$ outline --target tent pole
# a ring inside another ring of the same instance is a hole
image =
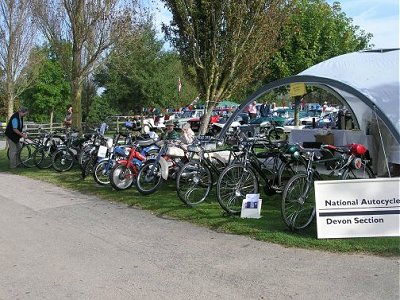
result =
[[[385,165],[388,172],[389,178],[391,178],[391,174],[390,170],[387,156],[386,151],[384,144],[384,143],[380,126],[378,119],[378,117],[376,111],[377,107],[375,106],[374,105],[373,109],[376,122],[378,128],[379,136],[383,152],[384,155]]]

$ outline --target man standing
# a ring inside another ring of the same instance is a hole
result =
[[[19,111],[18,111],[13,114],[8,122],[5,133],[7,142],[9,147],[10,168],[16,168],[20,163],[18,156],[21,146],[19,142],[20,138],[27,138],[26,134],[22,132],[23,128],[23,119],[27,114],[29,110],[25,107],[21,107]]]
[[[270,114],[270,107],[266,99],[263,104],[260,107],[260,113],[261,117],[268,117]]]
[[[68,105],[67,107],[67,111],[66,115],[64,119],[64,124],[65,128],[70,128],[72,124],[72,105]]]

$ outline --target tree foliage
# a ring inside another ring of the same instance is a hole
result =
[[[0,84],[5,96],[8,117],[10,117],[14,110],[14,102],[24,91],[30,84],[27,73],[39,65],[39,62],[29,58],[31,50],[35,47],[36,27],[31,12],[31,0],[1,0],[0,5]]]
[[[132,29],[132,33],[126,35],[123,43],[116,43],[111,51],[107,61],[106,66],[96,77],[100,85],[105,88],[104,95],[121,113],[126,114],[129,112],[141,113],[143,107],[155,107],[159,108],[178,107],[182,105],[189,104],[197,94],[197,90],[189,82],[185,82],[180,95],[177,88],[178,78],[179,76],[183,82],[183,71],[182,66],[176,53],[163,51],[162,49],[163,43],[156,38],[156,33],[152,26],[151,20],[148,20],[136,28]]]
[[[83,83],[89,74],[91,74],[101,61],[106,50],[111,46],[114,41],[124,35],[125,27],[131,23],[134,16],[133,11],[129,11],[128,7],[118,0],[101,0],[97,1],[81,0],[35,0],[35,14],[40,23],[42,31],[45,35],[53,47],[58,51],[60,56],[64,56],[64,61],[66,66],[66,70],[70,70],[72,103],[73,107],[73,127],[81,131],[82,113],[82,102]],[[59,47],[65,40],[72,44],[72,51],[67,56],[63,55],[63,48]],[[71,62],[67,59],[72,56]],[[135,0],[128,3],[133,4]]]
[[[366,33],[357,26],[352,24],[352,19],[347,17],[341,10],[340,4],[336,2],[331,6],[322,0],[296,0],[293,13],[281,32],[279,39],[283,42],[281,48],[273,58],[269,65],[270,72],[265,81],[270,81],[294,75],[318,63],[338,55],[365,49],[371,46],[369,42],[372,36],[370,33]]]
[[[66,75],[59,61],[50,48],[37,49],[35,56],[42,56],[42,63],[39,69],[38,74],[35,78],[34,83],[31,88],[27,89],[22,96],[25,103],[29,103],[30,113],[30,119],[39,122],[49,122],[52,115],[54,112],[54,122],[62,122],[65,114],[65,108],[68,103],[70,103],[70,83],[67,79]]]
[[[287,6],[290,1],[276,0],[222,0],[218,1],[208,0],[193,1],[189,0],[163,0],[172,13],[173,18],[170,26],[163,26],[168,38],[180,54],[183,64],[187,69],[187,73],[191,75],[191,68],[193,68],[198,87],[207,105],[206,115],[200,131],[204,133],[213,108],[219,100],[230,96],[232,92],[239,90],[253,80],[254,75],[262,73],[271,56],[276,51],[278,44],[276,39],[288,13]]]

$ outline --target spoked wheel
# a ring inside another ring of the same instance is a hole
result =
[[[109,177],[111,186],[115,189],[118,190],[124,190],[128,188],[133,184],[134,180],[135,180],[134,175],[131,169],[126,167],[126,165],[122,164],[118,164],[114,166],[114,167],[110,172]]]
[[[34,155],[37,150],[37,148],[35,145],[31,144],[24,144],[21,148],[18,154],[21,164],[25,167],[30,168],[35,166],[34,159]]]
[[[360,161],[358,161],[354,163],[359,163],[362,165],[358,169],[350,167],[346,169],[342,176],[343,181],[344,180],[351,179],[362,179],[375,178],[375,176],[369,165],[367,165]]]
[[[242,205],[242,200],[246,198],[246,194],[251,194],[258,193],[259,187],[258,179],[255,173],[252,169],[239,164],[228,166],[221,174],[218,180],[217,187],[217,199],[221,206],[227,213],[232,214],[240,214]]]
[[[210,193],[213,183],[211,172],[209,169],[201,164],[200,161],[191,161],[183,166],[179,172],[177,176],[176,187],[178,196],[187,206],[192,207],[197,205],[204,201]]]
[[[283,129],[279,128],[272,128],[268,133],[268,138],[271,143],[275,143],[282,142],[286,141],[286,134]]]
[[[74,161],[74,155],[71,150],[65,149],[60,149],[53,154],[52,159],[52,164],[54,169],[59,172],[64,172],[69,170],[73,167]]]
[[[277,179],[275,183],[276,185],[277,191],[282,192],[285,187],[287,183],[294,175],[299,173],[301,172],[305,173],[306,172],[306,168],[305,163],[299,160],[292,160],[282,164],[279,169]]]
[[[315,215],[314,182],[308,180],[308,175],[304,173],[299,173],[292,177],[288,182],[283,192],[282,199],[281,215],[285,224],[292,230],[298,230],[303,229],[310,225]]]
[[[98,184],[102,185],[106,185],[110,183],[109,173],[110,173],[112,169],[111,162],[108,160],[104,160],[97,163],[94,168],[93,175],[94,179]]]
[[[51,147],[42,147],[35,152],[34,157],[34,162],[36,166],[37,167],[41,169],[47,169],[51,167],[52,165],[52,156],[53,152],[51,151]]]
[[[157,191],[161,186],[164,180],[161,175],[161,166],[159,162],[151,161],[144,164],[141,168],[138,174],[136,183],[137,183],[136,187],[139,192],[144,195],[148,195],[153,193]]]
[[[91,157],[84,162],[84,165],[83,165],[81,174],[83,179],[84,179],[88,176],[94,173],[94,167],[97,161],[97,156],[93,156],[92,154],[92,157]]]

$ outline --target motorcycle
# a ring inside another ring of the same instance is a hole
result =
[[[140,169],[136,179],[136,187],[139,192],[144,195],[148,195],[153,193],[160,189],[164,181],[165,181],[169,178],[174,179],[183,165],[189,161],[186,155],[186,151],[181,146],[182,143],[164,140],[157,143],[157,145],[161,147],[156,158],[147,160]]]

